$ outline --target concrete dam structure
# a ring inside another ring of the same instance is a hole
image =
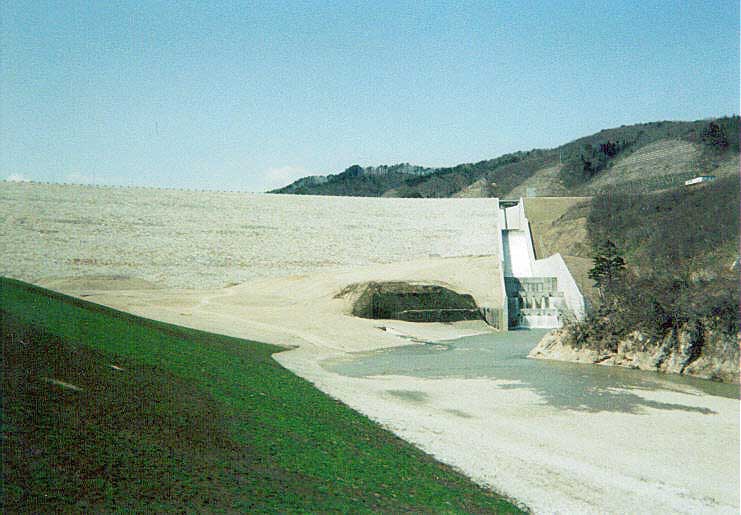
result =
[[[536,259],[530,226],[522,199],[516,200],[491,199],[497,209],[495,219],[491,224],[497,246],[487,254],[499,260],[499,267],[488,267],[490,288],[498,293],[498,298],[492,303],[493,297],[486,299],[479,293],[475,298],[459,287],[457,291],[430,283],[420,282],[421,277],[414,277],[415,281],[392,282],[376,281],[348,286],[338,296],[352,298],[352,315],[367,318],[404,320],[418,322],[447,322],[463,320],[481,319],[494,328],[505,331],[511,328],[551,329],[562,327],[565,322],[584,319],[587,304],[561,255],[555,254],[543,259]],[[460,270],[463,275],[474,275],[474,270]],[[442,274],[435,279],[443,280]]]
[[[529,222],[526,216],[523,199],[517,200],[499,200],[499,211],[500,242],[504,288],[506,299],[504,308],[507,312],[508,328],[559,328],[568,320],[582,320],[586,312],[585,300],[560,254],[555,254],[543,259],[536,259]]]

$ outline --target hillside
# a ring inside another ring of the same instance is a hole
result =
[[[536,357],[596,362],[685,374],[730,382],[738,382],[739,236],[739,190],[737,177],[723,177],[706,185],[640,194],[616,192],[597,195],[590,200],[567,207],[552,225],[534,223],[534,231],[551,250],[565,251],[588,264],[580,275],[584,276],[594,263],[583,256],[599,255],[607,241],[614,243],[617,254],[624,259],[625,268],[591,294],[597,308],[585,322],[568,327],[558,336],[541,344],[535,352]],[[582,245],[572,237],[582,232]],[[559,232],[558,226],[563,226],[567,233]]]
[[[593,282],[588,276],[588,271],[592,267],[591,250],[587,233],[587,218],[591,210],[591,197],[539,197],[537,198],[524,198],[525,208],[531,229],[536,258],[544,258],[556,253],[560,253],[585,298],[590,305],[596,305],[599,301]]]
[[[272,193],[327,195],[406,197],[501,197],[536,196],[588,196],[607,191],[638,193],[671,188],[696,175],[713,174],[720,177],[737,174],[739,162],[739,118],[735,116],[691,122],[665,121],[638,124],[603,130],[552,149],[537,149],[509,154],[493,159],[443,168],[424,168],[407,164],[365,168],[355,165],[338,174],[303,178]]]
[[[283,188],[277,189],[272,193],[314,194],[325,195],[360,196],[381,196],[378,192],[385,192],[401,186],[408,180],[434,173],[436,169],[410,165],[406,163],[389,166],[368,167],[364,168],[357,165],[353,165],[338,175],[304,177]]]

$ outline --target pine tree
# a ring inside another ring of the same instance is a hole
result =
[[[625,269],[625,261],[620,255],[616,246],[612,241],[608,240],[606,242],[598,246],[595,250],[593,258],[594,267],[589,271],[589,277],[595,281],[595,287],[599,289],[601,295],[604,299],[605,294],[621,277]]]

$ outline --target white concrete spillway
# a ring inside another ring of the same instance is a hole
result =
[[[531,234],[522,199],[514,201],[499,200],[499,225],[501,229],[501,253],[506,297],[506,308],[510,327],[544,328],[557,328],[562,326],[565,321],[572,319],[580,320],[584,318],[586,309],[585,301],[563,259],[559,253],[544,259],[536,259]]]
[[[504,275],[511,277],[528,277],[532,276],[532,264],[535,259],[532,259],[528,252],[531,248],[530,242],[525,231],[515,230],[503,230],[502,235],[503,255]]]

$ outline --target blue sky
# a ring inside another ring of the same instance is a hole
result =
[[[440,166],[491,158],[512,151],[554,146],[608,127],[654,120],[687,120],[739,113],[739,9],[737,1],[481,2],[269,2],[18,2],[0,0],[0,178],[24,178],[40,181],[257,191],[279,186],[303,175],[337,173],[352,164],[372,165],[402,162]]]

